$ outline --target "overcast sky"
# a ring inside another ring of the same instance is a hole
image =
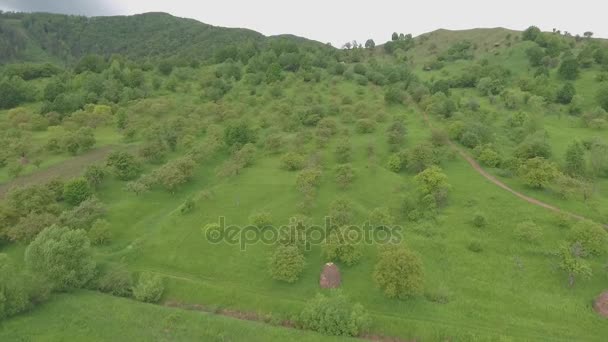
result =
[[[206,23],[219,26],[249,28],[267,35],[289,33],[324,42],[329,42],[340,47],[344,42],[355,39],[362,42],[371,37],[378,43],[386,41],[394,31],[417,35],[440,28],[459,29],[482,27],[504,27],[521,30],[533,24],[546,31],[556,28],[576,34],[592,30],[596,36],[608,38],[608,0],[589,0],[581,2],[558,0],[496,0],[430,0],[404,1],[374,0],[370,1],[320,0],[293,1],[287,0],[217,0],[213,1],[179,0],[0,0],[0,10],[43,11],[93,16],[100,15],[124,15],[155,11],[167,12],[176,16],[193,18]]]

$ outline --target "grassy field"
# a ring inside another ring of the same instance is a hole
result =
[[[0,339],[7,341],[57,341],[76,340],[99,341],[180,341],[193,340],[216,341],[258,341],[281,340],[304,341],[347,341],[352,339],[330,337],[314,333],[279,327],[270,326],[262,323],[240,320],[223,316],[145,304],[92,292],[83,292],[70,294],[57,295],[47,304],[30,312],[0,324]]]

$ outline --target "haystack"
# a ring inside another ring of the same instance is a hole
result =
[[[325,264],[320,276],[320,284],[321,288],[336,288],[340,287],[341,283],[341,277],[339,269],[335,264],[330,262],[330,263]]]
[[[600,315],[604,317],[608,317],[608,291],[605,291],[597,297],[594,303],[594,308],[596,312]]]

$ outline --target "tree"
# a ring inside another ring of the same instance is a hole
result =
[[[372,210],[369,215],[369,222],[373,227],[387,229],[392,227],[395,223],[395,219],[390,213],[389,209],[384,207],[379,207]]]
[[[590,31],[586,31],[585,33],[584,31],[584,37],[588,39],[590,39],[594,34],[594,33]]]
[[[526,184],[531,187],[540,189],[545,187],[558,176],[558,170],[554,164],[541,157],[536,157],[526,161],[519,169],[519,173]]]
[[[581,143],[575,141],[570,144],[566,152],[565,157],[565,171],[568,175],[575,176],[579,176],[584,175],[585,171],[585,151]]]
[[[375,281],[387,297],[403,299],[420,294],[424,287],[424,274],[422,261],[416,254],[405,247],[404,246],[384,246],[380,253],[379,259],[375,267],[373,276]]]
[[[536,67],[542,66],[543,64],[543,59],[545,56],[545,51],[540,46],[536,45],[534,45],[526,50],[526,54],[529,60],[531,66]]]
[[[41,275],[49,281],[53,288],[60,291],[83,287],[94,275],[95,271],[95,264],[90,247],[89,241],[84,230],[73,230],[63,227],[52,226],[43,230],[27,248],[25,252],[25,261],[27,268],[37,274]]]
[[[344,139],[340,141],[339,141],[335,148],[335,152],[336,160],[340,163],[346,163],[350,161],[352,156],[352,147],[350,142],[348,139]]]
[[[97,188],[103,181],[106,175],[106,168],[101,165],[95,164],[87,167],[84,174],[84,176],[91,188]]]
[[[569,240],[572,244],[580,246],[579,256],[583,257],[592,256],[599,256],[604,254],[608,247],[608,232],[600,225],[588,220],[584,220],[577,223],[576,225],[572,227]]]
[[[229,124],[226,128],[224,132],[224,140],[227,146],[232,146],[237,145],[242,146],[246,144],[251,142],[255,142],[255,135],[247,123],[243,122]]]
[[[338,198],[331,203],[328,217],[331,217],[333,226],[338,227],[344,226],[350,224],[353,217],[353,207],[352,202],[347,199],[343,198]]]
[[[135,178],[140,174],[142,170],[142,166],[140,162],[131,154],[127,152],[115,151],[108,156],[106,161],[106,165],[111,168],[116,176],[121,180],[131,180]]]
[[[396,41],[399,40],[399,34],[396,32],[395,31],[392,35],[391,39],[392,41]]]
[[[19,274],[14,264],[6,254],[0,254],[0,321],[6,318],[24,311],[30,306],[29,299],[23,281],[23,277]]]
[[[304,269],[306,263],[304,256],[297,246],[289,246],[281,245],[277,247],[270,260],[269,268],[272,278],[279,281],[283,281],[289,283],[293,283],[298,280],[300,275]]]
[[[432,196],[437,204],[443,204],[447,200],[447,196],[452,186],[448,182],[447,175],[444,174],[442,169],[437,166],[431,166],[418,174],[414,178],[417,184],[419,193],[422,198],[428,195]]]
[[[542,34],[540,29],[535,26],[531,26],[525,30],[522,34],[522,40],[527,41],[536,41],[538,36]]]
[[[368,39],[365,44],[365,48],[370,49],[374,49],[376,45],[373,39]]]
[[[63,211],[59,217],[60,225],[72,229],[78,229],[87,230],[91,228],[95,221],[102,217],[105,213],[106,209],[102,202],[93,196],[85,200],[75,207],[68,210]]]
[[[568,82],[564,84],[564,86],[557,92],[556,97],[556,99],[558,103],[566,105],[571,103],[573,99],[576,94],[576,90],[573,84],[569,82]]]
[[[109,242],[111,237],[110,225],[106,220],[102,219],[97,219],[93,224],[91,228],[88,233],[88,237],[93,245],[101,245],[105,244]]]
[[[564,60],[563,60],[559,67],[558,72],[559,75],[563,78],[567,80],[574,80],[578,77],[579,71],[579,66],[578,61],[574,58],[569,58]]]
[[[15,107],[30,100],[33,100],[33,96],[32,89],[23,79],[17,76],[13,76],[15,77],[9,78],[0,79],[0,109],[7,109]]]
[[[336,176],[336,181],[339,186],[344,189],[350,186],[354,178],[354,172],[352,166],[349,164],[341,164],[343,165],[338,165],[335,170]]]
[[[190,157],[183,157],[167,163],[154,171],[151,178],[157,183],[164,187],[168,192],[174,193],[178,187],[190,181],[193,176],[196,163]]]
[[[389,104],[399,104],[403,102],[404,94],[398,87],[392,86],[387,89],[386,90],[384,96],[385,101]]]
[[[76,206],[87,199],[92,196],[92,191],[86,179],[82,178],[75,178],[65,183],[64,188],[63,197],[67,203]]]
[[[567,273],[568,277],[568,283],[570,287],[574,286],[575,280],[580,277],[586,279],[590,278],[592,275],[592,271],[590,266],[582,259],[577,255],[576,247],[571,247],[564,245],[560,247],[558,252],[558,256],[560,260],[559,265],[560,269]]]
[[[140,275],[136,285],[133,289],[133,295],[136,300],[144,302],[155,303],[159,301],[164,291],[164,286],[162,278],[159,275],[147,272],[145,272]]]
[[[291,152],[287,152],[281,159],[281,168],[288,171],[296,171],[300,170],[304,167],[305,163],[305,160],[303,156],[297,153]]]
[[[351,231],[348,226],[343,226],[331,230],[326,238],[325,244],[323,249],[327,260],[343,262],[345,265],[351,266],[359,262],[362,255],[360,241],[355,240],[355,236],[360,233]]]
[[[411,149],[407,155],[407,167],[410,171],[415,172],[421,172],[429,167],[438,163],[438,159],[436,153],[436,151],[431,145],[426,143],[422,143],[415,146]]]
[[[605,111],[608,111],[608,85],[603,85],[598,91],[596,97],[599,104]]]
[[[351,304],[340,290],[332,290],[328,296],[319,294],[313,299],[309,301],[299,316],[299,322],[303,328],[319,332],[326,335],[347,336],[359,336],[367,331],[371,324],[371,318],[361,304]]]

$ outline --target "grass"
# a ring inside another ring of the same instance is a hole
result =
[[[333,338],[314,333],[279,327],[270,326],[262,323],[242,320],[200,312],[191,311],[135,302],[130,300],[104,295],[92,292],[81,291],[76,293],[54,295],[50,302],[30,312],[0,324],[0,340],[9,341],[55,341],[76,340],[99,341],[179,341],[193,340],[214,341],[238,341],[242,340],[255,341],[285,340],[300,341],[345,341],[350,340],[345,338]]]

